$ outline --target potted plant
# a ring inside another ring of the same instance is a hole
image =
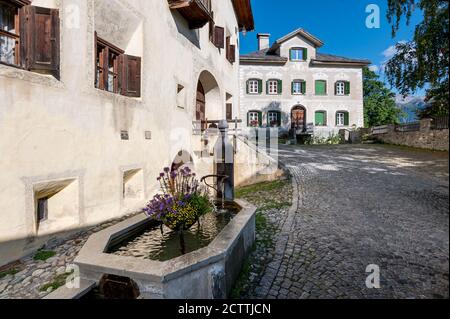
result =
[[[160,222],[172,230],[182,232],[191,228],[195,223],[199,222],[200,217],[212,211],[213,205],[210,200],[208,192],[200,186],[195,174],[187,167],[181,169],[172,171],[168,168],[164,169],[157,179],[161,186],[162,194],[156,194],[143,211],[153,220]]]

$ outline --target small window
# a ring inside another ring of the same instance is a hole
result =
[[[44,198],[38,199],[37,208],[37,222],[38,224],[48,219],[48,197],[46,197]]]
[[[260,125],[260,113],[256,111],[250,111],[248,114],[248,126],[251,127],[259,127]]]
[[[275,127],[280,126],[280,113],[276,111],[269,111],[267,117],[268,125],[271,127]]]
[[[248,81],[248,93],[251,94],[259,94],[260,90],[259,85],[259,81],[255,79],[253,79]]]
[[[293,61],[306,61],[307,59],[307,49],[305,48],[291,48],[290,51],[290,60]]]
[[[348,112],[337,112],[336,115],[336,126],[348,126],[349,124],[349,116]]]
[[[339,96],[349,95],[350,93],[350,82],[344,81],[337,81],[335,87],[335,94]]]
[[[296,95],[305,94],[306,92],[306,82],[302,80],[296,80],[292,82],[292,94]]]
[[[327,93],[327,82],[324,80],[316,80],[315,85],[315,94],[318,95],[326,95]]]
[[[327,125],[326,120],[326,112],[324,111],[317,111],[315,114],[315,125],[318,126],[325,126]]]
[[[268,94],[273,95],[275,95],[279,93],[278,88],[278,81],[276,80],[269,80],[268,83]]]

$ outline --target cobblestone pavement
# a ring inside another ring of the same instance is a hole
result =
[[[273,256],[246,297],[257,298],[443,298],[449,298],[449,214],[448,153],[437,153],[384,145],[345,145],[317,147],[282,146],[279,153],[280,161],[291,171],[294,189],[293,205],[287,214],[281,214],[284,219],[277,234]],[[381,289],[368,289],[365,284],[367,276],[366,267],[373,263],[380,267]]]
[[[86,242],[89,236],[128,218],[136,214],[131,214],[121,218],[106,222],[76,234],[70,239],[61,242],[47,250],[54,252],[54,256],[45,260],[34,260],[33,255],[22,259],[13,268],[15,273],[7,275],[0,279],[0,299],[37,299],[45,297],[54,290],[50,287],[44,290],[44,286],[54,283],[57,278],[65,275],[68,268],[72,264],[78,253]]]

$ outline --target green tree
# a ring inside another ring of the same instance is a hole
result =
[[[391,124],[397,124],[399,121],[399,116],[401,115],[401,111],[397,106],[395,100],[395,94],[385,87],[385,83],[379,80],[379,76],[368,68],[366,66],[363,70],[364,109],[365,127],[367,127]]]
[[[386,66],[386,73],[389,83],[397,88],[401,94],[406,95],[413,93],[418,89],[426,88],[426,101],[428,105],[425,109],[419,112],[419,116],[423,117],[448,115],[449,83],[449,21],[448,0],[388,0],[387,19],[392,25],[392,33],[394,38],[399,28],[403,16],[405,16],[407,25],[409,25],[412,12],[418,8],[423,12],[424,20],[416,26],[413,40],[405,43],[400,43],[396,45],[397,52],[393,58],[389,60]]]

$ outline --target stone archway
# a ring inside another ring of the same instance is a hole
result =
[[[171,171],[177,170],[182,167],[187,166],[192,169],[193,169],[194,163],[193,159],[191,155],[188,151],[184,150],[180,150],[176,155],[173,160],[171,164]]]
[[[199,79],[196,88],[196,94],[195,117],[197,121],[212,120],[219,120],[223,115],[223,103],[220,89],[218,83],[216,79],[210,72],[205,70],[200,73]]]

